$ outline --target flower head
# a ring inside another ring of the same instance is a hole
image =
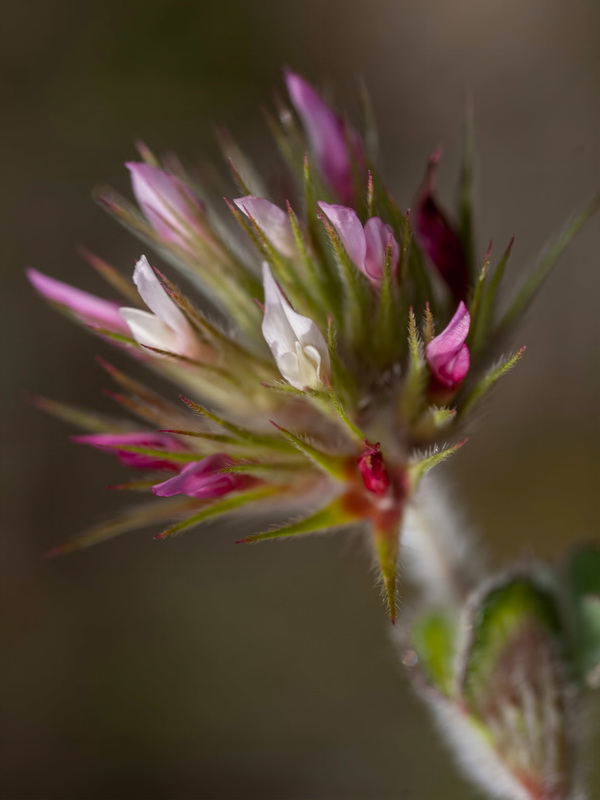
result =
[[[396,275],[399,258],[399,247],[394,235],[392,227],[384,222],[378,217],[371,217],[363,227],[357,214],[353,209],[342,206],[319,202],[319,206],[334,227],[348,255],[358,270],[364,274],[374,286],[382,284],[389,250],[390,256],[390,267],[392,275]]]
[[[193,359],[199,350],[198,340],[190,324],[183,313],[169,296],[144,255],[136,263],[133,280],[143,300],[153,313],[135,308],[123,307],[120,312],[136,341],[142,346],[170,351]]]
[[[263,275],[265,298],[265,311],[262,326],[263,335],[272,352],[281,375],[295,388],[301,390],[320,387],[329,376],[330,360],[326,342],[315,323],[310,319],[293,310],[271,273],[269,266],[265,263],[263,267]]]

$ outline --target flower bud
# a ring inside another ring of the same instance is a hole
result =
[[[279,251],[285,258],[292,258],[296,255],[297,249],[288,214],[268,200],[250,195],[235,199],[234,203],[244,214],[253,219],[275,249]]]
[[[146,258],[142,256],[138,261],[134,270],[133,279],[141,297],[153,313],[133,308],[121,308],[120,312],[137,342],[143,346],[165,350],[193,359],[198,354],[199,343],[193,329],[184,314],[166,292]]]
[[[392,274],[396,274],[399,258],[399,246],[394,236],[392,228],[377,217],[370,218],[364,227],[353,209],[338,205],[319,202],[319,206],[334,227],[350,259],[359,271],[363,273],[373,285],[379,286],[384,278],[386,261],[388,254],[388,248],[391,248],[391,261],[390,266]]]
[[[362,145],[356,132],[345,126],[344,122],[322,99],[312,86],[297,74],[286,72],[285,79],[289,95],[296,110],[301,119],[320,172],[343,203],[351,204],[355,198],[354,184],[352,170],[352,159],[359,163],[363,161]]]
[[[265,311],[262,326],[262,333],[272,352],[282,376],[294,387],[301,390],[320,387],[329,374],[330,361],[327,343],[315,323],[309,318],[301,315],[292,309],[272,275],[268,265],[263,263],[263,275],[265,298]]]
[[[185,449],[177,440],[167,435],[155,432],[140,431],[129,433],[103,433],[80,435],[72,437],[73,441],[89,445],[115,453],[121,463],[129,467],[140,469],[178,469],[177,465],[168,459],[169,452],[180,452]],[[165,450],[165,457],[154,456],[119,449],[119,445],[157,450],[161,449]]]
[[[245,488],[255,482],[254,478],[248,476],[221,472],[224,468],[234,463],[228,455],[217,453],[185,466],[178,475],[153,486],[152,490],[155,495],[162,497],[169,497],[181,494],[200,499],[213,499],[239,489]]]
[[[439,389],[456,390],[469,371],[470,357],[468,348],[465,342],[468,335],[470,324],[470,315],[464,303],[460,302],[453,317],[445,329],[427,344],[425,350],[426,359],[432,374],[434,390]]]
[[[130,171],[133,191],[139,206],[150,224],[161,238],[187,250],[193,248],[193,237],[203,235],[203,223],[205,208],[201,201],[181,179],[159,168],[143,162],[130,162],[125,165]]]
[[[372,445],[365,441],[365,452],[359,457],[358,462],[360,472],[366,489],[376,495],[381,496],[386,494],[390,485],[390,477],[387,471],[381,451],[380,443]]]
[[[424,183],[417,199],[414,228],[416,238],[419,245],[433,263],[440,275],[448,286],[456,302],[466,300],[468,285],[468,265],[464,248],[457,233],[437,203],[433,195],[435,173],[442,153],[438,148],[430,158]]]
[[[120,314],[118,304],[100,298],[47,276],[33,269],[28,269],[27,274],[28,278],[37,291],[48,301],[65,307],[90,326],[104,328],[113,332],[127,333],[128,329]]]

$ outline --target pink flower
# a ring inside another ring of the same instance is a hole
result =
[[[255,479],[247,475],[219,472],[224,468],[233,464],[233,460],[227,455],[218,453],[189,464],[177,475],[152,487],[153,493],[158,496],[167,497],[181,494],[200,499],[212,499],[246,487],[254,483]]]
[[[120,314],[118,304],[100,298],[47,276],[33,269],[28,269],[27,274],[28,278],[37,291],[47,300],[65,307],[90,326],[103,328],[117,333],[128,333],[128,328]]]
[[[178,469],[177,463],[168,460],[169,451],[174,452],[180,452],[186,449],[177,440],[165,434],[141,431],[128,433],[103,433],[80,435],[72,437],[73,441],[90,445],[99,449],[109,450],[115,453],[121,463],[129,467],[140,469],[161,469],[165,468]],[[119,445],[140,447],[165,450],[165,458],[127,451],[118,449]]]
[[[437,270],[448,286],[456,302],[466,299],[468,284],[468,267],[466,255],[459,236],[433,197],[435,174],[441,155],[441,150],[437,149],[430,158],[424,183],[417,199],[414,229],[418,244],[433,263]]]
[[[379,443],[372,445],[365,441],[366,450],[358,459],[359,469],[365,486],[367,490],[381,497],[386,494],[391,482],[381,452]]]
[[[355,198],[354,182],[352,172],[352,158],[360,164],[364,159],[360,139],[356,132],[346,126],[343,120],[326,104],[312,86],[298,75],[288,71],[284,74],[289,95],[306,131],[310,145],[319,167],[320,171],[342,202],[351,204]],[[349,154],[349,143],[352,152]]]
[[[425,349],[426,358],[434,381],[449,389],[456,389],[465,377],[469,369],[470,361],[469,351],[465,343],[470,328],[470,315],[464,303],[460,302],[453,317],[445,329],[428,343]]]
[[[279,251],[285,258],[293,258],[297,251],[295,239],[287,213],[268,200],[250,195],[235,199],[234,203],[242,212],[253,219],[275,249]]]
[[[205,211],[204,205],[189,187],[179,178],[161,169],[143,162],[128,162],[126,165],[131,174],[132,188],[138,204],[152,227],[161,238],[187,250],[194,244],[189,242],[196,236],[202,236]]]
[[[353,209],[340,205],[336,205],[319,202],[319,206],[333,225],[349,257],[359,271],[363,273],[373,285],[379,286],[383,280],[388,247],[391,245],[391,268],[392,274],[396,274],[399,258],[399,246],[393,234],[392,228],[377,217],[370,218],[364,227]]]

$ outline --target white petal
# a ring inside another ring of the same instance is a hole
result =
[[[263,263],[263,276],[265,291],[265,313],[262,326],[262,332],[272,352],[282,376],[297,389],[314,388],[320,384],[324,376],[329,373],[330,365],[327,343],[315,323],[309,318],[295,312],[288,303],[272,275],[268,265]]]
[[[162,320],[152,313],[138,309],[125,307],[120,309],[121,315],[129,327],[133,337],[139,344],[180,353],[180,343],[177,334]]]
[[[136,264],[133,276],[133,280],[141,297],[154,314],[159,318],[184,340],[188,339],[192,332],[189,324],[183,313],[166,292],[145,256],[142,256]]]

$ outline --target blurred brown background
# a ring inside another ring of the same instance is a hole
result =
[[[446,202],[452,201],[463,100],[470,91],[475,101],[480,166],[479,249],[493,239],[498,250],[515,234],[514,279],[566,217],[597,189],[599,181],[600,5],[592,0],[412,1],[323,0],[230,2],[23,0],[0,3],[2,204],[2,469],[3,723],[1,797],[5,800],[258,800],[450,800],[478,795],[457,776],[423,709],[413,697],[387,639],[387,624],[363,548],[338,536],[257,548],[234,548],[232,532],[213,527],[162,546],[143,531],[61,560],[43,561],[43,551],[117,508],[123,499],[104,489],[122,474],[111,459],[69,443],[70,428],[30,408],[22,399],[26,391],[110,410],[101,392],[108,382],[93,357],[109,349],[50,311],[26,284],[22,269],[30,265],[98,293],[104,286],[73,250],[80,242],[129,272],[141,247],[92,203],[89,192],[100,182],[128,191],[123,162],[135,156],[132,142],[140,137],[159,153],[172,148],[189,161],[217,157],[212,124],[222,120],[264,159],[266,131],[259,110],[281,86],[280,66],[288,64],[314,81],[334,85],[341,103],[351,100],[356,76],[365,76],[378,114],[390,183],[402,205],[410,204],[432,146],[446,146],[440,186]],[[572,542],[598,531],[600,237],[596,220],[571,247],[514,343],[529,345],[526,358],[485,407],[485,423],[449,469],[455,485],[499,566],[528,550],[555,558]]]

